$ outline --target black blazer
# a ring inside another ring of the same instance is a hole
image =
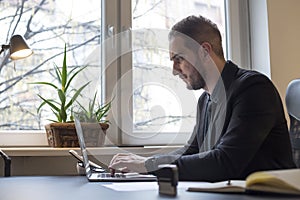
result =
[[[166,155],[157,155],[150,159],[146,163],[147,170],[155,170],[159,164],[174,163],[179,167],[179,180],[219,181],[233,179],[245,179],[250,173],[260,170],[268,170],[294,168],[296,167],[293,160],[289,135],[281,99],[276,89],[270,80],[265,76],[257,72],[238,68],[236,65],[228,61],[223,70],[219,81],[211,96],[204,92],[199,99],[198,103],[197,120],[193,133],[187,144],[182,148],[170,153]],[[215,105],[207,133],[204,131],[205,127],[206,107],[209,97]],[[216,135],[216,140],[209,138],[207,142],[205,134]]]

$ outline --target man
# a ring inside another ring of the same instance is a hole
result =
[[[165,164],[172,163],[178,166],[180,180],[219,181],[233,179],[244,179],[253,171],[295,168],[293,160],[289,135],[281,99],[275,87],[267,77],[257,72],[238,68],[232,61],[225,61],[223,53],[221,35],[216,25],[209,20],[203,17],[190,16],[174,25],[169,35],[170,51],[170,58],[173,63],[173,74],[179,76],[186,84],[188,89],[198,90],[202,88],[206,91],[199,97],[197,108],[197,121],[192,135],[187,144],[183,148],[165,155],[157,155],[147,158],[132,154],[118,154],[113,157],[109,166],[113,174],[116,169],[123,171],[148,172],[155,173],[159,164]]]

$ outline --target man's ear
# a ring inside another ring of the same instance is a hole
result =
[[[200,45],[202,46],[202,50],[204,53],[204,57],[205,57],[209,54],[211,53],[212,49],[212,48],[211,44],[207,42],[204,42]]]
[[[201,58],[204,58],[208,56],[212,50],[212,49],[211,45],[207,42],[203,42],[200,47],[198,51],[198,55],[199,54]]]

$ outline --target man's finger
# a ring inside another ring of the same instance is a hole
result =
[[[115,173],[115,169],[111,168],[109,168],[110,172],[110,173],[113,177]]]
[[[119,153],[115,155],[114,155],[110,162],[110,166],[111,165],[121,158],[127,157],[130,155],[127,153]]]

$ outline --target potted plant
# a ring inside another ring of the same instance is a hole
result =
[[[90,122],[97,122],[102,123],[108,125],[108,123],[109,121],[105,118],[111,107],[111,104],[112,100],[107,103],[103,105],[100,105],[100,104],[96,102],[97,93],[96,92],[92,100],[90,101],[89,102],[88,108],[86,108],[79,102],[77,102],[79,106],[79,111],[75,112],[73,111],[79,118],[81,121]]]
[[[66,46],[65,44],[64,53],[63,64],[61,68],[54,64],[55,71],[58,82],[57,86],[51,82],[35,82],[32,84],[38,84],[47,86],[55,90],[57,94],[56,97],[50,98],[45,98],[38,94],[39,98],[43,100],[36,112],[40,112],[42,107],[46,105],[50,106],[51,110],[56,117],[56,119],[49,119],[52,123],[45,125],[47,135],[47,139],[50,146],[55,147],[75,147],[79,146],[74,121],[72,114],[72,108],[77,99],[80,95],[82,91],[89,83],[89,81],[77,89],[71,88],[71,84],[74,79],[85,67],[79,68],[80,69],[75,68],[69,71],[67,66],[66,59]],[[105,130],[109,127],[105,128]]]
[[[83,106],[80,102],[77,102],[78,106],[76,111],[73,110],[73,115],[77,117],[81,123],[82,127],[84,131],[85,142],[87,146],[103,146],[105,139],[106,130],[109,128],[109,122],[106,118],[107,114],[111,108],[111,104],[112,100],[107,103],[103,105],[100,105],[96,100],[97,94],[96,92],[92,100],[90,100],[87,107]]]

